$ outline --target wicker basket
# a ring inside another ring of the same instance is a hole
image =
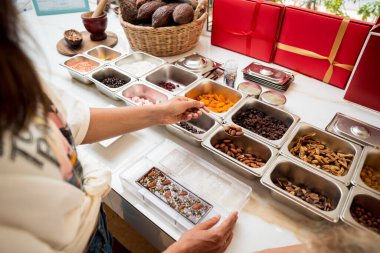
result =
[[[195,47],[198,41],[207,17],[206,11],[198,18],[199,14],[201,10],[206,10],[205,0],[200,0],[194,14],[194,20],[187,24],[177,26],[163,27],[157,28],[140,26],[134,25],[124,21],[119,14],[120,21],[130,45],[131,48],[135,51],[143,51],[156,56],[168,56],[177,55],[188,51]]]

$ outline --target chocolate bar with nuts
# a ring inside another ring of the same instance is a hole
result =
[[[153,167],[143,176],[135,182],[145,188],[173,209],[186,218],[195,225],[206,216],[211,210],[214,207],[181,185],[156,167]]]

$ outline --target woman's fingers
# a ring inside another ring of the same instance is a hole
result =
[[[230,216],[225,219],[218,228],[219,229],[224,233],[226,234],[233,229],[233,228],[236,223],[238,218],[238,214],[237,212],[233,212]]]
[[[216,225],[219,221],[221,217],[220,215],[213,217],[204,222],[203,222],[196,226],[197,229],[203,230],[207,230],[211,228]]]
[[[231,231],[226,237],[225,241],[224,242],[224,246],[222,252],[224,252],[230,244],[233,238],[233,232]]]

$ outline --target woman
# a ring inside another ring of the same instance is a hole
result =
[[[28,58],[22,49],[18,28],[18,16],[11,0],[4,0],[0,9],[0,67],[2,78],[0,85],[0,201],[0,252],[112,252],[111,239],[105,223],[104,214],[101,209],[101,198],[110,190],[110,172],[98,165],[78,156],[75,145],[86,143],[90,143],[147,127],[160,124],[170,124],[199,117],[201,112],[191,113],[187,109],[203,107],[203,103],[185,98],[177,98],[161,105],[130,108],[126,107],[110,109],[89,109],[63,92],[59,92],[59,98],[42,83]],[[231,241],[233,227],[237,219],[237,213],[233,213],[219,226],[215,226],[221,217],[215,217],[186,232],[181,239],[168,248],[166,252],[223,252]]]

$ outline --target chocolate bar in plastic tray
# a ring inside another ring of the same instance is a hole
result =
[[[124,188],[134,194],[142,201],[153,207],[153,211],[183,231],[191,228],[196,224],[214,216],[218,214],[225,218],[230,212],[241,209],[247,201],[252,190],[251,187],[243,183],[181,147],[173,142],[166,140],[157,146],[147,154],[134,161],[129,164],[123,165],[124,170],[120,175]]]

